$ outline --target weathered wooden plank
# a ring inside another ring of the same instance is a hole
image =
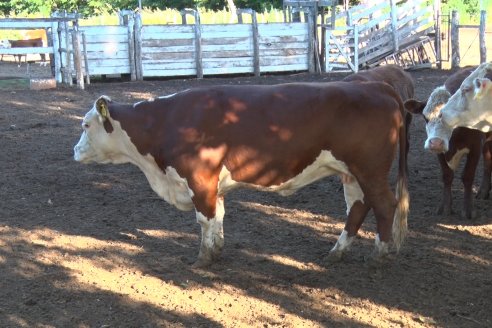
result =
[[[155,39],[143,39],[142,42],[142,46],[143,48],[152,47],[165,47],[188,46],[194,46],[193,39],[189,38],[191,39],[159,39],[161,40]]]
[[[120,66],[90,66],[90,73],[92,76],[96,75],[100,75],[121,74],[130,74],[131,72],[130,67],[128,66],[124,67]]]
[[[155,34],[147,33],[143,29],[142,34],[142,40],[164,40],[185,39],[194,39],[195,35],[193,31],[184,33],[169,33],[165,31],[160,32]]]
[[[125,31],[125,34],[109,35],[86,35],[87,40],[88,44],[106,43],[110,43],[114,44],[115,43],[128,44],[128,38],[127,31]]]
[[[114,25],[116,26],[80,26],[79,30],[84,32],[85,33],[87,37],[96,37],[94,38],[101,37],[112,38],[119,35],[127,35],[127,27],[125,26],[120,26]]]
[[[155,69],[144,69],[144,76],[149,77],[168,77],[173,76],[171,77],[182,76],[196,76],[196,68],[173,70],[166,68],[159,67]]]
[[[42,53],[47,54],[53,54],[53,48],[51,47],[24,47],[20,48],[0,48],[0,54],[12,54],[10,55],[19,54],[38,54]]]
[[[384,0],[379,2],[381,3],[377,4],[372,3],[371,7],[365,5],[359,6],[354,7],[349,10],[351,14],[352,19],[354,22],[359,21],[359,20],[365,18],[369,18],[372,14],[372,16],[379,11],[382,11],[387,5]],[[372,1],[375,2],[377,1]]]
[[[119,51],[108,53],[101,51],[87,51],[87,56],[88,60],[103,59],[124,59],[129,60],[128,56],[128,52],[124,50],[119,50]]]
[[[285,43],[279,42],[278,43],[274,43],[260,44],[260,51],[264,49],[273,49],[292,48],[296,49],[301,48],[306,48],[307,50],[307,42],[301,42],[291,43],[287,45]]]
[[[52,24],[51,21],[44,21],[22,20],[16,20],[14,21],[6,19],[0,19],[0,29],[20,29],[25,30],[29,29],[50,28]]]

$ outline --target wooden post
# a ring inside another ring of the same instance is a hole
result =
[[[142,52],[142,38],[141,34],[142,26],[142,21],[140,12],[136,12],[134,20],[134,36],[135,40],[134,44],[135,48],[135,72],[137,80],[143,80],[143,75]]]
[[[480,63],[483,63],[487,61],[486,56],[486,46],[485,37],[486,17],[486,12],[485,10],[481,10],[480,20],[479,33],[480,53]]]
[[[358,34],[358,30],[355,23],[353,23],[352,12],[351,12],[347,10],[346,13],[347,13],[346,22],[347,27],[352,27],[352,29],[348,28],[347,31],[347,36],[349,47],[349,54],[353,54],[354,55],[350,55],[350,63],[348,63],[349,67],[355,72],[359,69],[354,66],[356,60],[354,56],[359,52],[355,49],[358,48],[358,44],[354,43],[356,42],[355,34]],[[354,46],[350,46],[352,43]]]
[[[126,18],[127,31],[128,39],[128,44],[130,73],[130,77],[131,81],[135,81],[136,79],[135,53],[135,42],[134,33],[135,29],[134,26],[135,24],[134,15],[132,11],[125,16]]]
[[[201,35],[201,28],[199,14],[196,10],[195,12],[195,24],[194,28],[195,32],[195,44],[196,64],[197,78],[202,80],[203,76],[202,56]]]
[[[435,41],[436,59],[437,67],[438,69],[442,69],[441,46],[442,48],[441,41],[441,20],[440,22],[441,10],[440,1],[434,1],[434,17]]]
[[[73,30],[71,34],[72,36],[73,55],[74,57],[74,66],[76,74],[76,78],[78,87],[83,90],[84,88],[84,79],[82,71],[81,50],[80,51],[79,31],[77,30]]]
[[[65,56],[66,58],[65,65],[64,69],[65,81],[69,86],[73,86],[72,69],[71,58],[72,54],[72,50],[70,44],[70,35],[68,31],[68,22],[65,20],[63,23],[64,28],[65,42]]]
[[[391,14],[391,26],[393,42],[393,51],[396,52],[399,50],[398,26],[397,23],[397,10],[395,0],[390,0],[391,11],[390,16]]]
[[[186,23],[186,15],[193,15],[195,19],[194,31],[195,35],[195,56],[196,74],[198,79],[202,79],[203,77],[202,55],[201,38],[201,30],[200,19],[198,11],[191,9],[184,9],[180,11],[182,18],[182,24],[185,25]]]
[[[61,47],[59,35],[60,31],[60,22],[58,21],[53,21],[51,27],[51,33],[53,45],[53,63],[50,64],[54,65],[54,76],[57,83],[62,83],[63,81],[61,69],[61,64],[60,49]]]
[[[353,69],[354,73],[357,73],[359,69],[359,56],[358,45],[359,37],[358,39],[359,34],[359,30],[358,25],[354,25],[354,37],[353,41],[355,46],[354,47],[354,52],[353,63],[354,67]]]
[[[253,51],[253,63],[254,75],[258,77],[261,73],[260,72],[260,65],[259,42],[259,36],[257,19],[255,10],[250,9],[238,9],[237,12],[238,20],[238,24],[243,22],[242,18],[242,14],[250,14],[252,18],[252,31]]]
[[[309,7],[303,10],[307,9],[308,25],[308,38],[309,42],[308,49],[308,67],[309,73],[313,73],[316,72],[315,61],[315,51],[317,55],[317,51],[315,48],[316,41],[315,38],[315,28],[312,9]]]
[[[457,11],[453,9],[451,17],[451,35],[452,49],[452,53],[451,68],[455,68],[459,67],[460,63],[459,39],[459,16]]]
[[[89,86],[90,84],[90,80],[89,65],[88,61],[87,52],[86,38],[85,33],[82,33],[82,42],[83,48],[84,64],[84,68],[86,80],[86,82]]]

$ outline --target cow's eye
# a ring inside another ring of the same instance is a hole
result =
[[[85,123],[82,123],[83,128],[85,129],[89,129],[90,125],[89,124],[84,122]]]
[[[467,93],[471,91],[472,89],[472,87],[468,86],[466,86],[462,88],[462,93]]]

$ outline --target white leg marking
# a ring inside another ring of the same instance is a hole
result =
[[[349,215],[351,208],[356,201],[360,201],[363,202],[363,199],[364,195],[358,183],[354,177],[349,181],[351,182],[345,183],[343,185],[344,189],[344,193],[347,209],[346,213]]]
[[[340,260],[342,257],[345,251],[349,249],[355,238],[355,236],[348,236],[348,232],[345,230],[343,230],[338,239],[334,247],[330,250],[329,257],[332,260]]]
[[[210,220],[201,213],[197,211],[196,214],[197,221],[201,226],[201,244],[197,262],[195,264],[196,267],[205,266],[210,264],[219,257],[224,244],[223,225],[223,218],[225,213],[224,208],[223,198],[219,197],[216,204],[216,216]]]
[[[380,240],[379,234],[376,234],[375,243],[375,256],[380,257],[382,257],[388,254],[389,252],[389,246],[387,242],[384,242]]]

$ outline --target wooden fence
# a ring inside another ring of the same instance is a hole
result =
[[[486,56],[486,42],[485,35],[486,15],[486,11],[482,9],[480,16],[480,21],[479,25],[459,25],[459,16],[457,11],[452,11],[451,18],[451,49],[452,47],[451,67],[454,68],[459,67],[461,59],[460,51],[459,30],[462,29],[478,29],[480,58],[480,63],[483,63],[487,61]]]
[[[312,8],[320,3],[302,0],[302,6],[295,9],[305,12],[304,21],[258,24],[255,11],[247,9],[238,9],[238,24],[201,24],[198,12],[187,10],[182,12],[183,24],[167,25],[143,25],[140,14],[133,11],[119,12],[120,24],[109,26],[79,26],[77,17],[60,13],[52,18],[38,22],[34,20],[16,21],[0,20],[0,28],[45,28],[51,31],[50,46],[41,48],[23,48],[24,53],[47,53],[52,55],[56,81],[71,85],[75,76],[78,86],[84,88],[84,81],[90,84],[90,76],[101,75],[128,75],[131,80],[141,80],[148,77],[195,76],[201,78],[206,75],[237,74],[256,74],[273,72],[314,71],[342,69],[357,71],[360,67],[373,64],[385,56],[405,47],[409,44],[419,42],[434,30],[433,9],[426,0],[405,1],[401,0],[375,1],[371,7],[357,6],[336,14],[329,0],[322,3],[336,16],[327,18],[332,23],[316,26],[318,12]],[[242,24],[242,15],[251,15],[251,24]],[[0,49],[0,54],[19,53],[16,49]],[[186,24],[186,15],[194,16],[194,24]],[[344,27],[333,23],[341,19],[347,23]],[[317,35],[325,36],[320,47]],[[319,53],[325,54],[325,58],[319,58]]]
[[[325,28],[325,42],[326,49],[325,70],[330,71],[338,69],[357,71],[360,67],[370,66],[386,56],[405,48],[414,43],[418,43],[424,38],[429,38],[435,30],[434,9],[426,0],[404,1],[394,0],[390,1],[374,1],[373,6],[355,6],[337,16],[337,20],[345,18],[346,26],[332,28],[331,24]]]
[[[129,74],[132,80],[149,77],[196,76],[247,73],[259,75],[260,73],[294,71],[315,71],[314,62],[313,21],[292,23],[279,23],[257,24],[256,13],[251,10],[239,10],[238,15],[248,14],[252,15],[252,24],[201,24],[198,14],[192,10],[182,13],[185,18],[187,13],[195,16],[195,24],[171,25],[143,25],[139,14],[131,11],[122,13],[122,25],[112,26],[78,26],[61,36],[62,44],[75,45],[69,52],[74,54],[74,60],[63,57],[61,66],[79,77],[95,75]]]

